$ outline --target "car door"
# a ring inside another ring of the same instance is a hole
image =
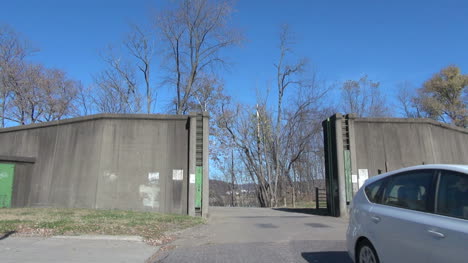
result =
[[[371,238],[375,244],[374,245],[380,258],[382,263],[393,262],[428,262],[431,252],[426,245],[430,237],[426,233],[427,225],[431,216],[428,212],[431,208],[431,203],[429,194],[432,190],[434,178],[434,170],[418,170],[391,176],[384,188],[380,202],[372,207],[369,218],[371,222],[369,226]]]
[[[437,183],[435,212],[427,229],[427,235],[431,237],[428,247],[431,247],[431,262],[467,262],[468,256],[468,174],[445,170],[440,172],[440,177]]]

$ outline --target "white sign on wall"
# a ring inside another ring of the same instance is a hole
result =
[[[173,170],[173,180],[175,180],[179,181],[183,180],[183,170]]]
[[[358,169],[359,178],[362,179],[360,178],[368,179],[368,169]]]
[[[195,174],[190,174],[190,184],[195,184]]]
[[[358,176],[359,174],[358,182],[359,188],[362,187],[362,186],[368,178],[368,169],[358,169]]]
[[[358,178],[357,174],[352,174],[352,183],[358,183]]]

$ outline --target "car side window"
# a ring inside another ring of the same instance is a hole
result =
[[[385,180],[382,179],[382,180],[377,181],[365,187],[365,193],[370,202],[375,203],[382,203],[379,201],[381,201],[378,194],[379,194],[379,190],[381,189],[383,185]]]
[[[443,215],[459,218],[468,219],[468,175],[455,172],[451,171],[442,171],[438,185],[436,207],[436,213]]]
[[[382,204],[414,210],[420,211],[429,212],[429,192],[434,177],[434,171],[430,170],[422,170],[418,171],[413,171],[395,175],[392,176],[385,189],[383,196]]]

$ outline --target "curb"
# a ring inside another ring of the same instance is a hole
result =
[[[143,242],[143,238],[139,236],[122,236],[102,235],[82,235],[78,236],[54,236],[50,238],[57,239],[66,239],[87,240],[99,240],[118,241],[126,241],[139,242]]]

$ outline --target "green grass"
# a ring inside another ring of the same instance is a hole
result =
[[[70,209],[48,208],[17,208],[13,209],[3,208],[0,211],[0,235],[9,232],[14,231],[19,234],[38,235],[79,235],[86,234],[119,235],[136,235],[141,236],[148,240],[156,240],[162,238],[165,232],[170,232],[180,230],[200,224],[204,222],[202,218],[177,215],[172,215],[148,212],[143,212],[112,210]]]

